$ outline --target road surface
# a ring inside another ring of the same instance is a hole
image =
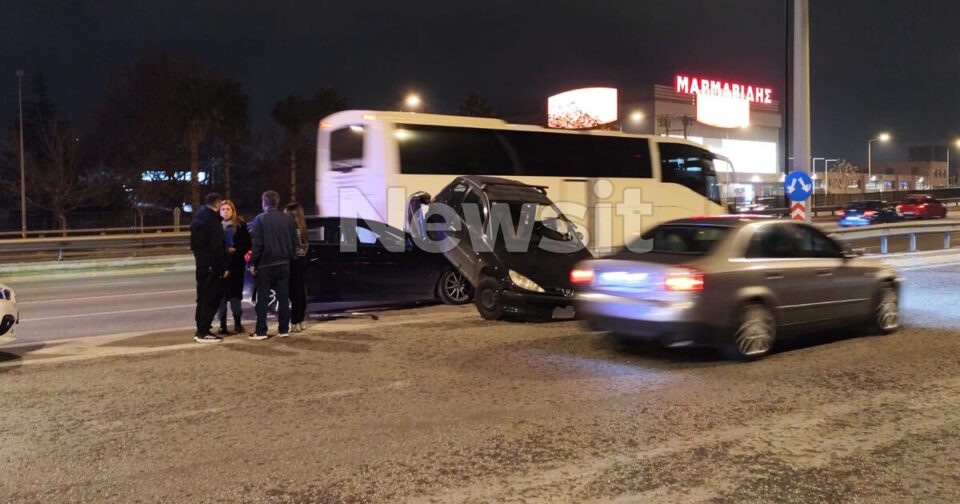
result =
[[[181,274],[115,277],[124,284],[100,285],[93,279],[64,282],[64,291],[119,297],[84,300],[76,309],[57,302],[48,284],[20,285],[24,301],[48,301],[25,307],[24,339],[66,334],[69,326],[88,337],[57,343],[28,344],[0,354],[1,501],[6,502],[664,502],[957,502],[960,498],[960,314],[960,265],[904,271],[905,329],[888,337],[860,337],[849,331],[835,331],[782,345],[780,351],[757,363],[741,364],[718,360],[711,351],[621,348],[579,323],[521,324],[482,321],[471,307],[434,307],[386,313],[380,320],[343,320],[314,324],[306,334],[260,342],[234,337],[219,345],[192,344],[179,316],[191,320],[192,312],[178,305],[192,299],[187,289],[189,277]],[[162,297],[170,311],[129,312],[151,304],[138,297]],[[143,327],[146,319],[152,333],[136,336],[101,336]],[[97,310],[110,315],[73,316]]]

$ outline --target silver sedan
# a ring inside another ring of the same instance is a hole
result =
[[[721,347],[734,359],[753,359],[769,353],[778,338],[825,328],[858,324],[880,333],[894,332],[899,326],[899,279],[895,271],[878,260],[864,258],[828,237],[811,225],[756,217],[732,216],[676,220],[658,226],[623,250],[607,258],[580,263],[570,274],[576,289],[577,314],[598,330],[609,331],[621,338],[656,341],[668,346],[705,345]]]

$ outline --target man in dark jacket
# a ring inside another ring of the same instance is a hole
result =
[[[205,197],[205,205],[194,217],[190,225],[191,232],[190,241],[196,264],[197,302],[195,317],[197,328],[194,340],[201,343],[213,343],[223,341],[220,337],[210,333],[210,328],[222,297],[223,279],[229,276],[226,253],[224,247],[224,238],[219,209],[222,198],[219,194],[211,193]]]
[[[251,339],[262,340],[267,338],[267,307],[270,289],[274,289],[278,302],[278,331],[280,337],[288,337],[290,317],[289,292],[290,264],[298,243],[296,223],[291,217],[278,210],[279,196],[275,191],[268,191],[262,194],[262,207],[264,212],[256,217],[251,225],[252,239],[251,267],[256,279],[256,313],[257,317],[255,333],[250,336]]]

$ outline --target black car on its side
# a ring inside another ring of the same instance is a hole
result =
[[[473,292],[472,286],[454,269],[443,255],[429,253],[415,246],[410,234],[381,222],[354,218],[328,217],[307,217],[309,244],[306,286],[307,292],[308,312],[336,313],[361,309],[425,304],[439,301],[446,304],[464,304],[470,302]],[[248,271],[244,296],[251,299],[253,280]],[[270,301],[271,310],[275,311],[276,301],[274,297]]]
[[[474,302],[481,316],[489,320],[508,318],[535,320],[573,317],[573,291],[569,276],[571,269],[577,262],[591,257],[576,228],[547,196],[545,188],[496,177],[462,176],[456,178],[434,197],[421,193],[411,196],[407,215],[415,236],[434,241],[451,239],[453,246],[443,250],[443,255],[475,287]],[[445,220],[437,224],[439,205],[444,205],[456,222]],[[441,227],[439,231],[424,228],[430,228]]]

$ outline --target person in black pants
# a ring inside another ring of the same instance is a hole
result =
[[[279,196],[275,191],[268,191],[262,194],[262,207],[264,211],[253,220],[251,228],[252,237],[251,270],[254,274],[257,294],[256,307],[257,320],[255,333],[249,337],[255,340],[267,339],[267,307],[271,288],[275,291],[278,302],[278,331],[280,337],[288,337],[290,318],[289,291],[290,267],[298,242],[296,225],[291,218],[278,210]]]
[[[205,205],[194,217],[191,223],[190,241],[196,264],[197,302],[195,317],[197,328],[194,340],[201,343],[211,343],[220,342],[221,338],[210,333],[210,327],[222,297],[223,279],[228,278],[230,273],[227,267],[227,261],[224,245],[224,238],[219,209],[222,198],[219,194],[211,193],[205,197]]]
[[[228,303],[234,319],[234,332],[239,334],[245,331],[242,325],[242,303],[244,276],[244,271],[246,264],[245,255],[251,248],[251,240],[246,223],[237,212],[234,203],[228,199],[222,201],[220,208],[220,216],[222,217],[226,252],[227,252],[230,275],[225,280],[224,295],[221,299],[218,312],[220,327],[218,334],[230,334],[227,328],[227,311]]]
[[[300,203],[292,202],[286,205],[284,212],[292,218],[296,224],[298,243],[294,253],[294,258],[291,263],[290,294],[292,309],[291,320],[293,332],[299,332],[304,330],[303,322],[305,318],[306,308],[306,287],[308,236],[303,207]]]

